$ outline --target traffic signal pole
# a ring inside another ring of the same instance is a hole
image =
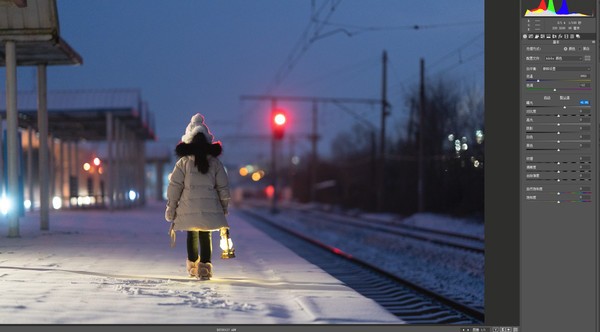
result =
[[[271,213],[275,214],[278,213],[277,202],[278,189],[277,188],[278,183],[277,178],[278,175],[277,168],[276,158],[277,154],[277,139],[273,133],[271,140],[271,160],[272,178],[271,182],[273,189],[273,195],[272,200]],[[272,121],[275,118],[277,106],[277,101],[274,97],[271,101],[271,117]]]

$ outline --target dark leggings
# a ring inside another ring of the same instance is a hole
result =
[[[187,246],[188,260],[194,262],[198,259],[199,247],[200,244],[200,262],[205,263],[211,262],[212,244],[212,239],[211,232],[199,231],[187,231]]]

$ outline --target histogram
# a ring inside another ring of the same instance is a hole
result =
[[[530,17],[533,16],[551,17],[552,16],[564,16],[587,17],[594,16],[594,13],[590,11],[586,13],[585,9],[570,10],[567,0],[560,0],[560,5],[553,0],[548,0],[548,2],[545,0],[541,0],[537,6],[538,7],[532,8],[528,7],[525,11],[524,16]]]

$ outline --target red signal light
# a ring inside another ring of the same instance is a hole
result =
[[[274,117],[274,121],[275,125],[281,126],[285,124],[286,120],[286,118],[284,114],[282,113],[277,113]]]
[[[274,113],[272,121],[273,121],[273,135],[274,139],[279,140],[283,138],[286,121],[286,117],[285,113],[281,111],[276,111],[278,112]]]

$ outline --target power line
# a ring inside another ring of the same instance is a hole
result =
[[[334,102],[334,104],[347,113],[360,123],[363,123],[368,125],[370,130],[375,130],[376,126],[370,122],[370,120],[359,114],[354,111],[343,104],[338,102]]]
[[[280,84],[291,72],[295,66],[313,43],[318,40],[335,34],[339,32],[343,32],[350,36],[360,33],[370,31],[403,30],[410,30],[433,29],[480,24],[484,21],[474,21],[452,22],[433,24],[419,24],[395,26],[364,26],[330,22],[329,20],[336,8],[340,4],[341,0],[324,2],[317,10],[315,0],[311,2],[311,20],[288,56],[286,60],[278,70],[268,90],[269,92],[276,86]],[[482,33],[452,51],[430,66],[431,68],[441,62],[454,53],[458,52],[460,57],[461,50],[477,40]],[[327,26],[333,26],[342,28],[324,33],[320,32]],[[325,9],[331,3],[330,9],[324,19],[319,18]],[[322,75],[316,78],[304,83],[307,84],[326,76]],[[310,32],[314,28],[311,39],[308,38]],[[338,74],[343,70],[339,69],[332,74]],[[349,31],[346,29],[353,29],[356,31]]]
[[[475,59],[485,53],[483,50],[475,54],[471,54],[471,55],[463,59],[463,51],[476,42],[480,40],[478,39],[483,36],[484,32],[481,32],[457,47],[440,57],[435,61],[431,64],[427,66],[427,69],[430,70],[441,64],[445,61],[448,61],[449,57],[455,54],[459,54],[459,58],[450,64],[448,67],[435,73],[438,75],[442,73],[446,72],[459,66]],[[419,75],[416,73],[406,78],[406,82],[411,82]],[[401,86],[407,83],[401,83],[393,86],[392,92],[396,90],[393,89]]]
[[[483,54],[483,51],[465,58],[463,56],[463,51],[471,45],[479,40],[483,33],[480,33],[454,49],[442,56],[427,68],[434,68],[442,63],[454,54],[459,54],[458,65],[466,63],[473,60],[480,55]],[[317,76],[304,81],[299,82],[299,84],[310,84],[323,79],[324,78],[330,78],[336,75],[343,74],[349,68],[355,67],[351,72],[356,72],[364,70],[379,62],[373,59],[365,60],[341,67],[328,73]],[[396,87],[403,85],[401,77],[396,66],[390,61],[394,78],[398,82],[393,86]],[[456,67],[454,62],[449,68],[446,68],[439,73],[442,73],[448,71]],[[414,74],[408,78],[412,80],[416,74]],[[444,26],[444,24],[439,24],[437,25],[430,25],[433,26]]]
[[[460,59],[458,64],[459,66],[464,64],[475,59],[484,54],[484,52],[483,50],[479,52],[470,56],[469,57],[464,59]],[[458,66],[456,65],[452,65],[447,67],[446,68],[435,73],[436,75],[440,75],[449,71],[456,68]]]
[[[442,28],[452,27],[456,26],[475,25],[483,24],[483,21],[477,21],[455,22],[432,24],[426,24],[422,25],[418,24],[409,25],[393,26],[363,26],[340,23],[328,22],[324,21],[322,24],[337,27],[339,27],[339,29],[334,30],[329,33],[330,34],[341,32],[346,34],[350,37],[360,33],[366,32],[379,31],[402,30],[418,30]],[[347,30],[349,29],[354,29],[354,31]]]
[[[292,49],[286,60],[277,72],[273,81],[268,91],[270,91],[282,82],[292,70],[309,48],[318,38],[321,31],[325,25],[321,22],[327,22],[337,7],[341,2],[341,0],[333,0],[326,2],[314,13],[314,2],[313,5],[313,13],[307,27],[304,31],[296,44]],[[324,21],[318,19],[325,7],[331,1],[331,6]],[[308,35],[312,27],[316,24],[313,32],[313,36],[308,40]]]
[[[476,59],[484,54],[483,50],[479,52],[461,60],[457,63],[454,63],[448,66],[441,70],[434,73],[429,76],[440,76],[458,67]],[[400,88],[401,90],[406,91],[407,83],[400,83],[393,86],[392,92],[396,98],[402,94],[395,88]],[[412,75],[410,79],[406,82],[411,82],[415,75]]]
[[[429,65],[428,68],[429,69],[433,68],[438,65],[445,60],[450,56],[456,53],[460,54],[460,52],[475,42],[479,40],[479,38],[483,36],[484,32],[481,32],[475,36],[448,53],[442,56],[436,61]]]

